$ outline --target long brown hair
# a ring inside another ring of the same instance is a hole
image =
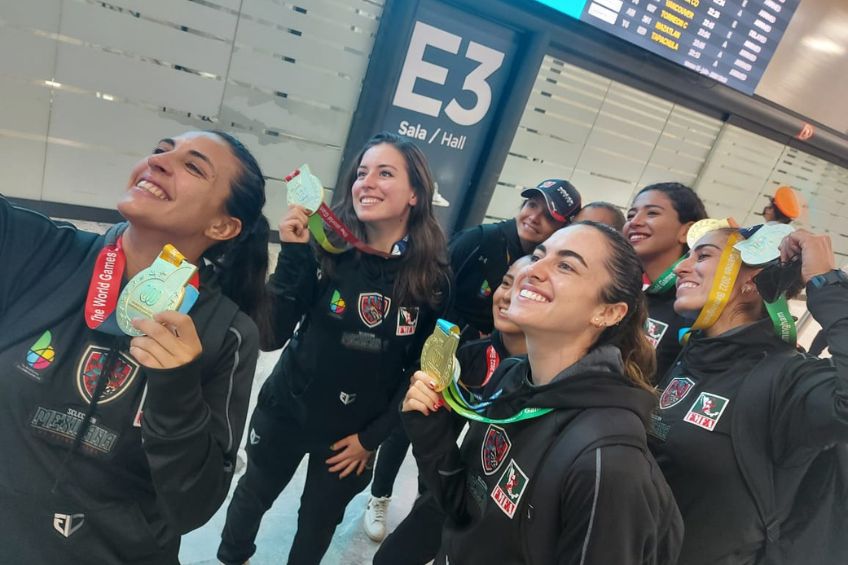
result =
[[[622,302],[626,304],[628,309],[626,314],[618,324],[606,328],[600,335],[593,347],[609,344],[619,347],[623,360],[625,376],[635,385],[653,393],[654,389],[650,381],[656,370],[656,362],[655,353],[645,334],[645,324],[647,320],[647,304],[642,288],[642,265],[634,249],[620,232],[607,225],[591,221],[583,221],[576,224],[591,226],[605,236],[610,250],[605,266],[610,277],[610,283],[600,291],[600,300],[607,304]]]
[[[343,198],[333,206],[333,211],[359,238],[364,240],[365,231],[364,224],[356,217],[351,189],[356,178],[357,169],[365,153],[372,147],[383,144],[391,145],[403,155],[405,161],[410,184],[417,198],[416,205],[411,208],[407,222],[408,243],[406,251],[400,259],[391,259],[402,261],[394,287],[394,297],[398,304],[419,303],[436,307],[445,299],[439,293],[449,279],[449,265],[446,253],[446,238],[433,214],[432,201],[434,190],[433,178],[425,155],[414,143],[390,132],[381,132],[372,137],[361,149],[339,187]],[[335,270],[336,256],[320,250],[319,254],[322,270],[332,277]]]

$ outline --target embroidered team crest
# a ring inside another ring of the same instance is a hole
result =
[[[691,379],[684,377],[676,377],[670,382],[664,390],[660,398],[659,405],[660,409],[667,409],[676,405],[682,401],[693,387],[695,383]]]
[[[398,314],[396,335],[401,336],[410,335],[414,334],[417,326],[419,311],[419,307],[398,307]]]
[[[481,449],[481,461],[483,470],[486,475],[492,475],[499,469],[509,452],[511,447],[511,443],[505,430],[495,425],[490,424],[485,434]]]
[[[650,318],[648,318],[645,324],[645,330],[646,336],[653,347],[656,349],[659,343],[668,329],[669,325],[661,321]]]
[[[491,498],[495,501],[499,508],[511,519],[514,515],[518,507],[519,502],[528,483],[528,478],[524,472],[520,469],[514,459],[511,459],[509,464],[505,470],[491,494]]]
[[[714,430],[722,414],[729,403],[729,399],[710,393],[702,392],[684,417],[685,421],[710,431]]]
[[[331,299],[329,308],[331,313],[339,317],[343,315],[346,309],[346,304],[345,300],[341,296],[339,290],[335,290],[333,294]]]
[[[372,328],[382,323],[383,319],[389,312],[391,303],[391,299],[378,293],[363,293],[359,295],[358,305],[359,315],[361,320],[367,327]]]
[[[93,345],[89,345],[81,358],[77,368],[76,377],[77,389],[84,401],[90,402],[95,391],[97,380],[103,369],[109,349]],[[139,366],[132,358],[120,352],[99,401],[100,404],[108,403],[118,398],[129,388],[139,371]]]
[[[482,298],[487,298],[492,295],[492,290],[488,281],[484,280],[479,290],[479,296]]]

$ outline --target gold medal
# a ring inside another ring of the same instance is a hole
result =
[[[690,227],[687,233],[687,245],[691,250],[703,236],[712,231],[726,228],[737,227],[736,222],[731,218],[723,219],[707,218],[696,222]]]
[[[436,381],[436,390],[440,392],[449,386],[452,380],[456,363],[455,356],[459,343],[459,327],[443,319],[439,319],[433,332],[424,343],[420,359],[421,369]]]
[[[131,325],[134,318],[152,318],[159,312],[178,309],[185,294],[185,288],[198,268],[187,261],[172,245],[167,244],[152,265],[134,276],[123,290],[118,300],[116,311],[117,322],[121,330],[128,335],[138,336],[145,335]]]

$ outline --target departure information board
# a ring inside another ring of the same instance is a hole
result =
[[[753,93],[787,26],[801,0],[539,0],[540,2],[670,60],[750,95]]]

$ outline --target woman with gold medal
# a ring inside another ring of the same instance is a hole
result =
[[[528,563],[674,565],[682,537],[682,523],[670,491],[646,445],[646,428],[657,399],[646,377],[653,373],[654,354],[643,333],[646,310],[641,288],[641,263],[630,245],[617,231],[605,225],[585,221],[559,230],[535,249],[531,264],[517,272],[507,316],[525,334],[528,358],[504,360],[479,395],[485,402],[475,404],[474,413],[457,405],[455,396],[439,394],[436,375],[416,371],[402,405],[402,415],[422,477],[447,517],[435,563],[522,565]],[[445,400],[456,411],[473,419],[460,449],[449,432],[453,417],[443,409]]]
[[[130,563],[158,565],[178,562],[179,536],[207,522],[225,498],[234,471],[258,350],[258,332],[267,262],[268,225],[261,212],[265,201],[263,176],[254,158],[237,139],[223,132],[193,132],[158,141],[152,152],[135,166],[117,210],[128,220],[102,235],[85,232],[0,200],[0,362],[0,442],[8,452],[0,461],[0,544],[3,563]]]
[[[289,198],[297,197],[279,223],[282,245],[277,267],[268,284],[272,302],[274,346],[288,345],[262,389],[251,420],[247,470],[234,491],[217,556],[224,564],[242,564],[256,551],[255,539],[262,517],[291,479],[302,459],[308,454],[309,460],[295,537],[288,556],[288,563],[318,565],[350,500],[370,483],[374,451],[399,423],[397,409],[411,373],[417,366],[422,344],[449,301],[450,282],[444,236],[432,213],[433,180],[423,152],[411,142],[384,132],[366,142],[341,186],[342,197],[332,211],[302,188],[313,184],[322,189],[304,166],[289,178]],[[324,223],[336,226],[353,249],[325,234]]]
[[[745,230],[729,227],[732,222],[705,219],[690,228],[691,253],[675,269],[677,280],[675,310],[694,322],[678,362],[657,385],[662,394],[649,437],[651,448],[676,497],[686,526],[680,565],[734,565],[811,564],[834,565],[848,562],[846,505],[848,501],[848,402],[848,275],[836,269],[829,235],[817,235],[779,223]],[[808,311],[822,325],[833,358],[820,359],[796,352],[795,327],[786,301],[806,285]]]

